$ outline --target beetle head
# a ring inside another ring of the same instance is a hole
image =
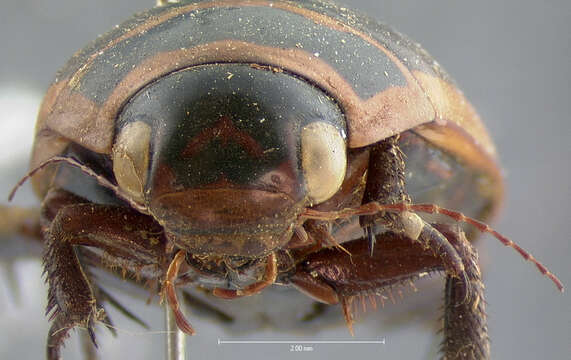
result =
[[[119,187],[135,200],[144,204],[177,246],[195,253],[226,255],[258,256],[285,244],[290,238],[298,216],[305,207],[327,200],[338,190],[345,176],[346,153],[344,116],[334,101],[319,89],[297,77],[263,67],[246,64],[215,64],[194,67],[175,72],[146,86],[127,103],[118,119],[113,154],[114,171]]]

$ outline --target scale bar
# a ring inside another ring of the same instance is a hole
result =
[[[378,340],[315,340],[311,341],[307,340],[226,340],[218,339],[218,345],[227,344],[385,344],[386,342],[385,338],[381,338]]]

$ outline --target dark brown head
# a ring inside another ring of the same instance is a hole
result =
[[[284,245],[290,238],[298,216],[305,207],[327,200],[338,190],[344,178],[346,165],[345,119],[337,104],[318,88],[299,78],[283,72],[274,72],[269,68],[244,64],[217,64],[192,67],[168,75],[145,87],[125,106],[118,119],[113,154],[114,173],[121,189],[146,206],[176,244],[189,252],[225,255],[258,256]]]

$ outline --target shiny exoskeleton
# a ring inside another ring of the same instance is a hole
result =
[[[325,304],[341,303],[350,330],[353,319],[350,305],[355,297],[382,294],[383,289],[438,270],[446,274],[443,357],[447,359],[489,359],[489,343],[486,324],[484,292],[477,255],[470,242],[475,234],[454,226],[421,217],[421,213],[439,213],[496,235],[501,241],[517,250],[560,286],[556,277],[519,247],[484,225],[459,213],[485,220],[491,217],[502,198],[503,186],[493,145],[479,117],[449,77],[422,48],[390,28],[332,4],[317,0],[289,1],[185,1],[151,9],[132,18],[76,54],[61,71],[47,93],[39,115],[31,168],[32,183],[42,200],[41,235],[45,245],[44,266],[49,288],[48,311],[53,322],[48,339],[48,359],[57,359],[69,330],[79,325],[92,330],[96,321],[109,321],[102,307],[110,298],[92,277],[89,268],[101,267],[127,274],[168,300],[180,329],[191,335],[194,331],[180,309],[176,288],[201,287],[211,296],[229,299],[257,294],[273,284],[288,285]]]

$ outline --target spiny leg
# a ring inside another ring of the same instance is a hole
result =
[[[398,145],[399,136],[397,135],[379,142],[371,146],[366,186],[362,202],[365,204],[373,201],[386,204],[410,203],[410,196],[406,193],[405,174],[406,165],[404,155]],[[378,233],[377,225],[381,225],[395,233],[401,233],[413,240],[418,240],[425,249],[432,249],[433,253],[441,258],[448,273],[459,277],[463,271],[462,261],[455,250],[441,234],[417,215],[412,212],[385,212],[381,211],[370,215],[360,216],[359,220],[367,235],[372,255],[375,241],[374,233]]]
[[[378,232],[378,224],[395,233],[404,235],[413,241],[419,242],[425,250],[431,250],[436,257],[440,258],[447,274],[465,281],[464,268],[461,257],[456,250],[441,233],[413,212],[405,211],[397,213],[381,211],[370,215],[360,216],[360,224],[364,227],[369,243],[371,255],[373,254],[375,239],[374,234]],[[406,165],[404,155],[398,146],[399,136],[396,135],[370,146],[370,152],[366,186],[362,201],[366,204],[373,201],[383,204],[408,204],[412,201],[406,191],[405,176]]]
[[[469,242],[465,235],[459,227],[440,225],[434,225],[445,236],[456,249],[463,260],[467,280],[462,280],[452,276],[447,276],[445,290],[445,308],[443,330],[444,336],[441,351],[445,360],[478,360],[490,358],[490,344],[488,335],[485,309],[484,288],[480,271],[477,252]],[[464,296],[469,291],[469,297]],[[469,288],[465,287],[469,284]]]
[[[459,212],[441,207],[434,204],[413,204],[407,203],[385,204],[374,201],[355,208],[348,208],[337,211],[320,211],[312,209],[305,209],[301,216],[302,219],[310,219],[330,221],[349,218],[356,216],[371,215],[386,211],[400,213],[421,213],[438,214],[446,216],[458,222],[472,225],[482,232],[491,234],[505,246],[510,247],[517,251],[524,259],[532,263],[541,273],[552,281],[559,291],[564,292],[564,287],[561,281],[544,265],[536,259],[528,252],[515,243],[493,229],[486,224],[472,218],[466,216]]]
[[[467,301],[470,296],[469,291],[470,284],[463,263],[463,257],[444,235],[430,224],[421,219],[416,213],[408,211],[396,212],[390,212],[377,211],[360,217],[360,224],[364,228],[370,252],[370,257],[374,258],[374,245],[382,249],[382,245],[378,240],[379,224],[394,235],[400,234],[416,245],[420,245],[424,251],[429,252],[439,261],[441,268],[445,270],[450,280],[458,291],[463,290],[463,301]],[[387,205],[398,204],[410,204],[410,199],[405,188],[405,164],[404,157],[398,145],[398,136],[394,136],[371,146],[367,176],[367,181],[363,198],[363,204],[374,202]],[[345,317],[350,329],[352,321],[351,304],[353,297],[340,296]],[[317,295],[324,299],[330,299],[334,298],[320,287],[315,284],[311,287]],[[356,277],[354,281],[362,281],[362,277]],[[304,279],[307,283],[310,279]]]
[[[405,163],[403,154],[398,146],[399,135],[396,135],[379,142],[369,147],[369,164],[367,170],[367,180],[363,196],[362,203],[367,203],[373,201],[377,201],[384,204],[405,203],[410,203],[410,198],[406,192],[405,185]],[[360,217],[359,222],[364,229],[368,239],[371,255],[374,251],[375,239],[374,235],[379,232],[378,226],[381,224],[394,229],[396,226],[395,222],[400,214],[379,212],[375,214]]]
[[[354,298],[382,294],[396,285],[410,283],[422,274],[445,270],[447,266],[442,257],[434,254],[433,250],[403,235],[387,232],[376,235],[376,250],[371,257],[366,239],[359,239],[344,243],[345,248],[350,252],[351,256],[333,249],[324,249],[308,256],[296,265],[296,272],[289,277],[288,281],[301,291],[319,301],[330,304],[341,302],[344,316],[351,333],[353,320],[352,303]],[[466,239],[461,230],[435,224],[431,227],[449,241],[462,259],[464,278],[447,274],[445,298],[446,297],[443,354],[444,359],[476,359],[481,360],[489,358],[489,345],[485,313],[484,288],[479,270],[477,254]]]
[[[56,216],[46,234],[46,249],[43,260],[44,264],[44,270],[48,284],[48,303],[45,314],[51,314],[50,318],[53,322],[48,335],[47,353],[48,359],[59,359],[59,349],[68,335],[69,330],[77,325],[88,329],[90,336],[94,342],[93,326],[95,321],[103,319],[103,314],[97,307],[95,303],[95,296],[86,274],[82,270],[81,266],[72,245],[74,237],[70,234],[66,234],[62,227],[63,217]]]
[[[345,242],[344,246],[351,255],[332,248],[327,248],[309,255],[298,262],[294,273],[286,279],[300,291],[323,303],[334,304],[341,302],[343,306],[343,310],[350,332],[353,319],[350,304],[355,296],[381,295],[385,289],[390,289],[393,285],[407,284],[421,274],[443,270],[442,261],[428,249],[424,249],[419,242],[413,242],[405,236],[388,232],[376,235],[376,249],[371,257],[368,241],[364,238]]]
[[[44,270],[48,284],[48,303],[46,312],[51,313],[50,318],[53,322],[48,338],[47,359],[59,359],[61,346],[71,329],[76,326],[86,327],[94,342],[93,326],[96,321],[105,319],[105,314],[96,302],[98,287],[91,283],[89,274],[83,267],[77,255],[76,245],[83,245],[97,248],[104,251],[102,258],[109,267],[128,267],[134,271],[149,266],[156,270],[161,267],[164,254],[164,240],[161,227],[149,217],[129,208],[94,204],[61,190],[51,190],[44,200],[42,218],[45,239]]]

